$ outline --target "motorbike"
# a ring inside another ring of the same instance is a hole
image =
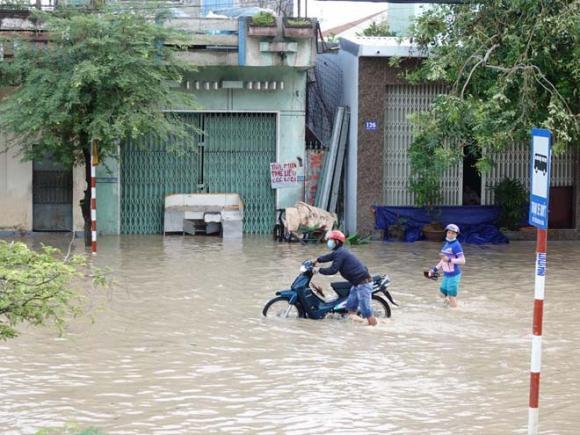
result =
[[[314,264],[311,260],[307,260],[302,263],[299,274],[291,285],[290,289],[277,291],[276,296],[266,303],[262,311],[264,317],[321,319],[335,315],[343,316],[347,315],[346,304],[351,285],[348,281],[331,282],[331,286],[337,297],[328,300],[319,288],[311,282],[313,275]],[[387,318],[391,317],[391,305],[398,306],[393,299],[388,289],[391,283],[390,277],[386,275],[377,275],[372,278],[373,289],[371,299],[371,306],[374,316]]]

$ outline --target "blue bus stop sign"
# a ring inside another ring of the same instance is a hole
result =
[[[540,129],[532,129],[532,147],[530,169],[531,186],[530,193],[529,224],[540,229],[548,229],[548,214],[551,166],[551,142],[552,136],[550,130]]]

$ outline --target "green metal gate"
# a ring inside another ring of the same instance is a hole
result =
[[[276,137],[276,114],[236,113],[185,114],[187,122],[198,128],[203,134],[192,134],[191,150],[184,155],[175,154],[168,150],[170,144],[151,141],[142,145],[129,144],[123,147],[121,158],[121,233],[126,234],[148,234],[163,233],[164,198],[167,194],[203,192],[216,193],[239,193],[244,203],[244,231],[252,233],[270,233],[275,222],[275,194],[270,184],[269,163],[275,161]]]
[[[188,151],[181,154],[169,151],[172,144],[158,141],[151,139],[140,144],[128,143],[123,146],[121,152],[121,234],[158,234],[163,232],[164,198],[168,195],[174,193],[192,193],[198,191],[201,160],[198,145],[201,141],[199,135],[192,133],[192,145]],[[193,115],[185,115],[189,123],[201,129],[199,116]]]
[[[206,134],[204,150],[203,179],[209,193],[239,193],[244,203],[244,232],[253,233],[270,233],[275,223],[275,192],[271,187],[269,164],[276,160],[276,119],[274,114],[221,114],[206,114],[204,130]]]

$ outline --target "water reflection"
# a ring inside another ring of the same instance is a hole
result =
[[[389,273],[393,279],[393,295],[402,307],[393,311],[393,318],[372,329],[345,321],[265,320],[260,315],[264,302],[293,281],[302,260],[320,255],[324,246],[281,244],[259,237],[247,237],[242,241],[227,241],[214,237],[101,237],[95,265],[111,267],[117,284],[111,292],[89,292],[94,322],[87,317],[73,321],[62,339],[49,330],[26,328],[19,339],[0,344],[0,426],[6,434],[29,434],[43,427],[58,427],[70,422],[99,428],[110,434],[275,433],[312,434],[320,433],[485,434],[526,433],[533,278],[534,244],[524,242],[492,247],[465,246],[467,259],[458,312],[444,308],[437,297],[435,284],[422,278],[422,269],[432,264],[438,246],[430,243],[367,245],[353,248],[375,273]],[[580,259],[580,244],[556,242],[549,245],[540,418],[542,433],[573,434],[580,421],[578,406],[580,380],[575,369],[580,363],[577,346],[580,336],[579,296],[576,272]],[[68,238],[54,235],[47,241],[66,250]]]

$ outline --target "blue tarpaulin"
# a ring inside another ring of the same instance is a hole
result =
[[[444,226],[450,223],[458,224],[460,231],[459,240],[464,243],[485,244],[495,244],[508,243],[508,239],[501,233],[495,224],[500,216],[500,208],[492,206],[447,206],[437,208],[437,220]],[[421,230],[423,226],[432,222],[433,218],[424,208],[406,207],[372,206],[375,213],[375,228],[384,230],[386,236],[389,225],[397,224],[401,218],[405,223],[405,241],[412,242],[423,239]]]

